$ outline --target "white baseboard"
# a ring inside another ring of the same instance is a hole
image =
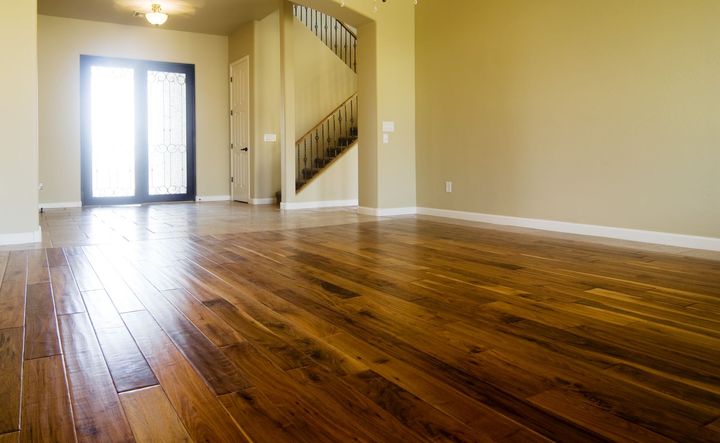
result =
[[[0,245],[12,245],[17,244],[36,243],[42,241],[42,234],[41,227],[38,227],[36,231],[20,233],[0,234]]]
[[[320,208],[341,207],[349,207],[358,205],[358,199],[354,199],[352,200],[341,200],[325,201],[303,202],[285,202],[281,203],[281,209],[289,210],[304,209],[316,209]]]
[[[228,195],[216,195],[214,196],[196,196],[196,201],[199,202],[204,202],[223,201],[229,201],[231,197]]]
[[[272,198],[255,198],[251,199],[250,204],[253,205],[270,205],[275,204],[276,200],[274,197],[270,197]]]
[[[54,202],[40,203],[39,206],[40,209],[56,209],[73,208],[82,207],[82,201],[74,201],[72,202]]]
[[[665,245],[688,248],[720,251],[720,238],[706,237],[642,230],[573,223],[547,220],[515,217],[469,212],[419,207],[416,212],[420,214],[494,224],[520,227],[550,231],[593,236]]]
[[[378,216],[390,216],[409,215],[413,215],[417,213],[417,208],[413,207],[393,208],[377,208],[359,207],[357,212],[363,215]]]

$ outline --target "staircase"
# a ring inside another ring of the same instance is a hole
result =
[[[293,10],[295,17],[309,29],[347,65],[357,74],[357,37],[355,33],[344,24],[335,18],[310,8],[299,5],[293,5]]]
[[[341,104],[310,130],[296,141],[296,193],[300,191],[356,144],[358,139],[358,98],[356,92]],[[357,74],[357,37],[353,31],[335,18],[301,5],[293,5],[294,16],[309,29],[351,69]]]

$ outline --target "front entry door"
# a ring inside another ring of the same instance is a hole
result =
[[[82,180],[82,200],[84,205],[98,205],[195,200],[195,114],[194,65],[81,56]]]
[[[249,148],[250,144],[249,123],[249,114],[250,110],[249,101],[249,56],[237,61],[230,66],[231,92],[230,104],[231,132],[232,196],[234,201],[249,202],[250,196],[250,161]]]

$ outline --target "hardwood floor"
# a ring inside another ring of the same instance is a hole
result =
[[[359,216],[350,210],[299,212],[285,216],[275,210],[225,205],[169,205],[46,212],[42,218],[46,238],[43,248],[0,252],[0,441],[194,441],[317,442],[564,441],[720,441],[720,259],[671,248],[650,248],[519,229],[502,229],[411,217],[383,219]]]

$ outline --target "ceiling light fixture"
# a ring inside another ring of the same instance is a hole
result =
[[[168,18],[168,15],[162,12],[160,4],[154,3],[151,7],[152,12],[145,14],[145,17],[149,23],[156,26],[160,26],[166,22]]]

